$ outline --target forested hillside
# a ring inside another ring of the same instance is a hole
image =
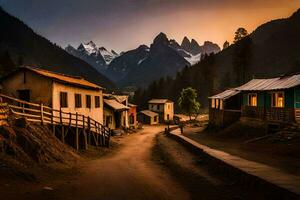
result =
[[[289,18],[271,21],[257,28],[253,33],[232,45],[215,55],[212,54],[204,57],[201,62],[191,67],[187,67],[177,74],[175,79],[168,78],[161,79],[152,83],[146,90],[139,89],[134,97],[134,101],[143,107],[148,99],[153,98],[168,98],[177,101],[180,91],[184,88],[190,86],[196,89],[199,95],[199,100],[205,107],[208,103],[207,97],[228,88],[237,86],[253,78],[278,76],[282,74],[300,72],[300,9]]]
[[[112,82],[87,63],[69,54],[61,48],[56,45],[51,43],[50,41],[35,33],[33,30],[18,19],[8,14],[0,6],[0,24],[1,28],[0,35],[0,76],[12,70],[17,66],[24,65],[36,66],[41,68],[71,75],[81,76],[88,80],[106,87],[110,88],[114,86]]]

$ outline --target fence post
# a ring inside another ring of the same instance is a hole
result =
[[[44,122],[43,109],[43,103],[40,104],[41,120],[41,123],[43,126]]]
[[[90,122],[90,118],[88,115],[88,144],[91,145],[91,127]]]
[[[78,114],[76,111],[76,123],[75,121],[76,125],[76,129],[75,142],[76,150],[79,150],[79,139],[78,124]]]
[[[83,127],[84,141],[84,145],[86,147],[84,147],[86,151],[88,148],[87,141],[87,137],[85,127],[85,116],[83,115],[82,114],[83,118]]]
[[[69,113],[69,125],[71,128],[72,120],[72,115],[70,111]]]

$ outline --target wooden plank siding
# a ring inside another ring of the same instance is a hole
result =
[[[296,108],[295,111],[295,118],[296,122],[300,124],[300,108]]]
[[[241,116],[241,111],[239,110],[223,110],[212,108],[210,108],[209,113],[209,120],[211,124],[216,126],[223,127],[227,126],[231,124],[236,121],[238,121]]]
[[[295,109],[293,108],[273,108],[275,107],[270,108],[258,107],[246,106],[242,106],[242,117],[256,118],[259,119],[269,121],[274,121],[291,122],[295,122]]]

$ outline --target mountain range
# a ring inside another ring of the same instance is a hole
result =
[[[159,33],[150,46],[142,45],[135,49],[119,54],[112,50],[108,52],[104,47],[98,48],[94,42],[82,43],[76,49],[69,44],[65,49],[66,51],[75,56],[87,62],[100,72],[115,82],[120,86],[146,86],[153,81],[165,76],[170,76],[172,77],[185,66],[193,65],[200,61],[202,54],[218,53],[221,49],[218,45],[208,41],[204,42],[204,45],[200,46],[195,39],[190,40],[185,36],[180,46],[174,39],[169,40],[165,33]]]
[[[7,13],[0,6],[0,23],[1,29],[6,31],[0,31],[0,56],[6,55],[6,58],[16,65],[26,65],[35,66],[40,68],[70,75],[80,76],[90,81],[107,88],[111,88],[115,87],[114,83],[100,73],[92,66],[83,60],[71,55],[57,45],[52,43],[45,38],[37,34],[29,27],[21,21]],[[0,68],[4,68],[2,59],[0,62]],[[5,68],[6,73],[12,69]]]
[[[275,77],[283,75],[287,75],[300,72],[300,9],[288,18],[284,19],[273,20],[260,26],[248,36],[228,47],[215,55],[207,56],[194,66],[185,68],[177,74],[175,79],[165,79],[161,81],[152,82],[146,90],[137,90],[135,98],[135,102],[141,106],[146,105],[147,100],[154,98],[167,98],[176,102],[182,89],[188,87],[192,87],[197,90],[199,100],[204,107],[209,103],[207,97],[229,88],[236,87],[254,78],[262,78]],[[190,45],[184,45],[185,48]]]

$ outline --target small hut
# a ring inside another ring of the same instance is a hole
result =
[[[151,111],[149,110],[144,110],[140,112],[139,112],[138,116],[138,120],[140,123],[154,125],[159,123],[159,114]]]

